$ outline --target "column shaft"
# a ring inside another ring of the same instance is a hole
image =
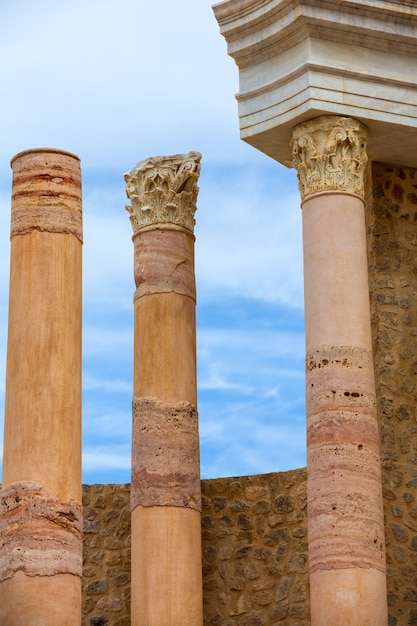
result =
[[[81,494],[81,250],[82,246],[81,201],[81,177],[79,159],[71,154],[47,148],[20,153],[13,160],[10,287],[3,466],[3,487],[0,493],[0,535],[2,542],[0,558],[0,623],[10,626],[67,624],[73,626],[81,621],[82,525]]]
[[[132,201],[132,207],[128,207],[134,231],[136,291],[134,301],[135,336],[131,506],[132,510],[132,626],[181,626],[187,624],[202,625],[201,499],[199,469],[199,451],[196,386],[194,241],[193,228],[200,155],[192,154],[181,156],[150,159],[139,164],[126,178],[128,195]]]
[[[350,118],[322,117],[296,127],[294,131],[293,148],[302,193],[305,287],[307,439],[308,485],[308,525],[311,609],[312,626],[342,623],[347,626],[381,626],[387,623],[386,574],[378,427],[375,403],[375,389],[371,337],[363,190],[363,175],[366,162],[366,129]]]

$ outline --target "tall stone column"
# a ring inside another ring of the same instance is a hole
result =
[[[12,198],[10,287],[3,469],[3,487],[0,493],[0,623],[9,626],[48,626],[81,624],[82,529],[81,488],[81,261],[82,239],[81,178],[79,158],[72,154],[52,149],[37,149],[19,153],[12,161],[13,177]]]
[[[308,526],[312,626],[326,626],[330,624],[382,626],[387,622],[385,550],[380,469],[380,461],[371,337],[364,208],[364,178],[367,161],[366,149],[367,129],[353,118],[323,116],[295,126],[292,140],[294,164],[297,168],[302,199],[305,285],[308,506]]]
[[[134,380],[131,493],[132,525],[132,626],[202,626],[201,501],[199,467],[199,448],[196,385],[194,239],[193,233],[201,155],[197,153],[169,157],[151,158],[141,162],[125,177],[127,194],[132,203],[128,209],[134,233],[134,270],[136,286],[134,301]]]

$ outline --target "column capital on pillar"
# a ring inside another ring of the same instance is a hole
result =
[[[295,126],[293,130],[292,143],[293,165],[297,169],[301,199],[316,193],[335,191],[348,193],[364,197],[364,178],[368,159],[366,150],[368,135],[366,127],[359,121],[349,117],[331,116],[321,116]]]
[[[199,189],[197,183],[199,177],[201,154],[197,152],[188,152],[190,153],[168,156],[150,157],[140,162],[129,172],[124,176],[126,183],[126,193],[131,202],[126,208],[129,213],[134,233],[143,228],[158,224],[174,224],[193,232],[195,223],[194,215],[196,210],[196,202]]]

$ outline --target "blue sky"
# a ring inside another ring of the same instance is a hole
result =
[[[0,6],[0,416],[3,412],[8,288],[11,172],[9,160],[22,149],[46,146],[72,151],[81,157],[83,179],[84,248],[83,253],[83,482],[129,482],[133,340],[133,248],[123,176],[145,157],[199,151],[203,154],[196,222],[197,348],[202,477],[206,478],[278,471],[305,465],[304,359],[301,214],[295,172],[275,162],[239,139],[237,105],[234,96],[238,91],[238,69],[230,57],[211,8],[207,0],[153,0],[147,3],[136,0],[73,0],[69,2],[18,0]]]

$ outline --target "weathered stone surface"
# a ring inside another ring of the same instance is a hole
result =
[[[122,607],[122,603],[119,597],[111,595],[100,598],[97,603],[97,607],[102,610],[116,612],[120,611]]]
[[[266,624],[265,617],[258,611],[252,611],[238,620],[238,626],[261,626]]]
[[[372,354],[362,348],[329,346],[307,355],[306,366],[307,409],[309,417],[307,432],[310,490],[309,513],[310,517],[309,538],[310,571],[356,567],[375,568],[385,572],[385,543],[383,521],[381,515],[382,504],[380,482],[378,426],[375,411],[375,398]],[[361,467],[361,480],[357,479],[356,467]]]
[[[306,531],[306,470],[297,470],[285,473],[202,481],[203,518],[207,521],[202,526],[203,550],[204,624],[208,626],[264,626],[281,622],[289,626],[309,625]],[[83,505],[97,525],[84,535],[83,608],[82,626],[89,626],[93,623],[111,626],[130,626],[130,544],[129,485],[83,485]],[[273,531],[278,542],[269,548],[267,534]],[[278,519],[267,512],[276,506],[283,511]],[[127,524],[122,517],[127,514]],[[250,519],[251,528],[246,528]]]
[[[73,234],[82,242],[82,232],[81,215],[70,212],[60,207],[43,207],[36,210],[32,208],[30,209],[21,208],[12,210],[11,219],[11,237],[28,233],[34,230],[45,231],[53,233]]]
[[[81,183],[80,160],[73,154],[49,149],[44,149],[25,151],[15,156],[12,162],[13,170],[13,182],[11,228],[11,237],[23,234],[36,230],[54,233],[69,233],[74,235],[82,242]]]
[[[417,547],[414,508],[416,480],[415,454],[417,447],[417,426],[414,408],[417,402],[416,383],[416,349],[417,303],[416,297],[417,209],[414,201],[417,188],[417,170],[373,162],[369,172],[366,199],[369,274],[377,405],[380,432],[387,560],[389,625],[417,623],[414,594],[410,592],[417,578],[417,561],[413,555]]]
[[[97,525],[84,535],[83,598],[83,607],[82,626],[90,626],[94,623],[112,626],[121,625],[130,626],[130,485],[83,485],[83,501],[85,509],[94,510]]]
[[[91,618],[89,622],[89,626],[108,626],[109,624],[108,618],[104,616],[100,616],[102,617],[97,617]]]
[[[194,266],[194,236],[187,232],[171,225],[167,226],[162,225],[149,229],[141,229],[134,238],[134,275],[137,288],[134,295],[135,299],[151,294],[173,292],[190,297],[195,301],[196,297]]]
[[[93,595],[100,594],[107,591],[108,587],[107,580],[105,579],[100,579],[102,580],[97,580],[90,583],[86,586],[85,592],[89,595]]]
[[[186,402],[168,404],[152,398],[133,398],[133,430],[131,506],[132,510],[137,506],[178,506],[201,510],[201,492],[199,470],[199,453],[198,420],[196,407]]]
[[[203,561],[206,574],[211,584],[204,587],[204,623],[209,625],[213,615],[217,616],[219,626],[243,626],[253,624],[274,624],[281,621],[291,626],[300,623],[301,613],[304,626],[309,624],[309,609],[306,535],[307,531],[306,508],[306,470],[296,470],[291,472],[238,478],[228,478],[202,481],[203,523],[202,529],[203,543]],[[302,611],[289,616],[289,606],[302,606]],[[272,516],[270,511],[277,511]],[[225,616],[220,620],[219,615]]]
[[[41,484],[25,482],[10,485],[0,491],[0,581],[11,577],[18,571],[22,571],[29,576],[51,576],[55,574],[69,573],[81,577],[82,531],[82,515],[81,506],[74,502],[61,502],[55,497],[43,493]]]

